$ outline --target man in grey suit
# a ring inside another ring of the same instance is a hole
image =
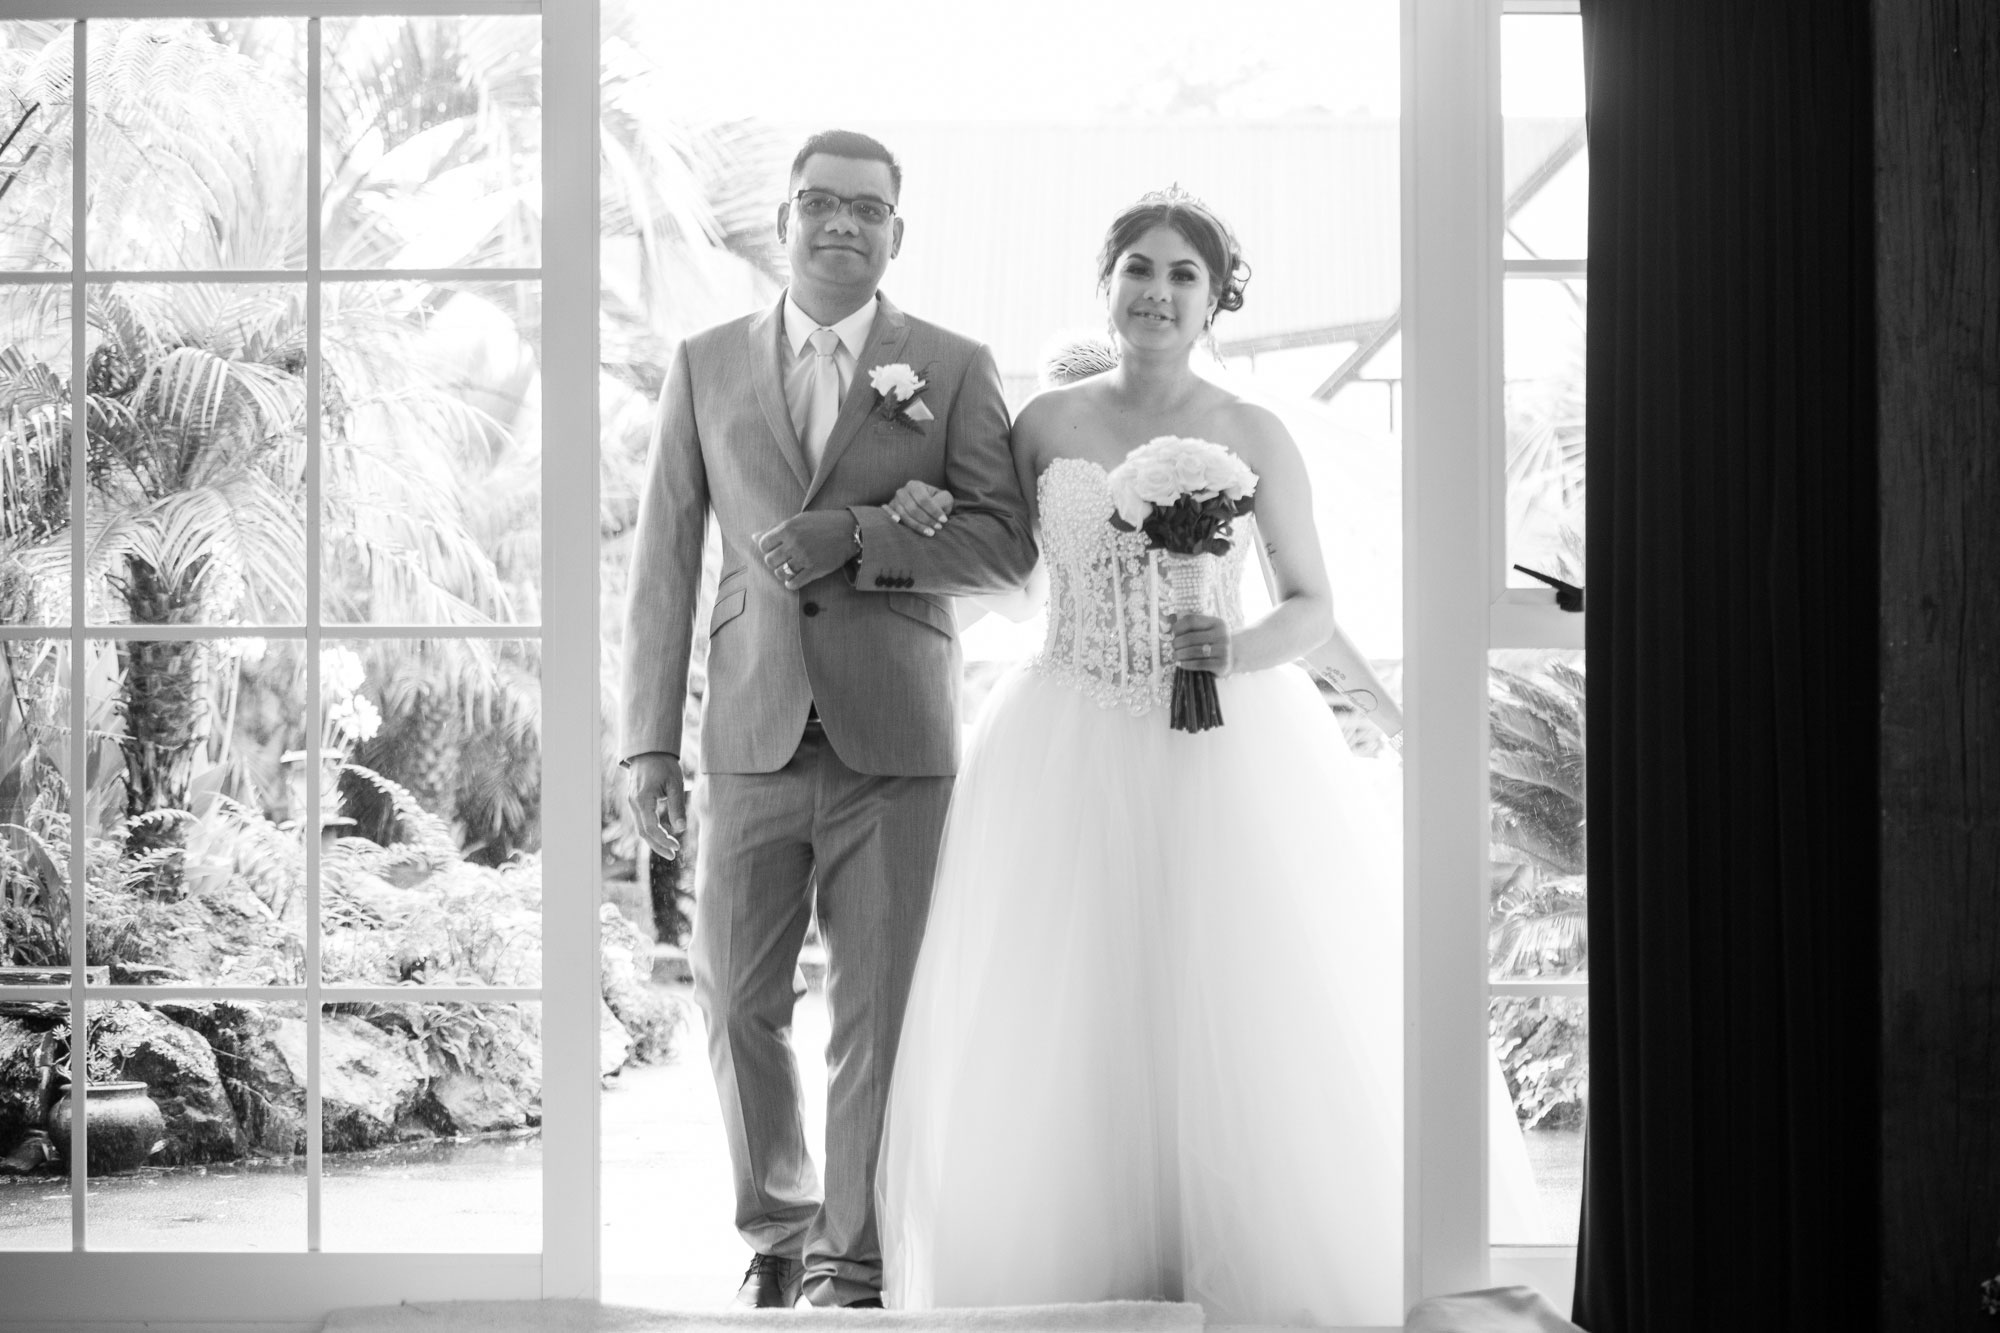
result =
[[[755,1306],[823,1305],[878,1305],[882,1270],[872,1194],[882,1115],[958,755],[957,690],[960,662],[951,598],[1020,585],[1036,556],[1008,445],[1009,425],[995,361],[985,346],[900,312],[877,288],[902,239],[899,165],[869,136],[832,130],[809,139],[796,158],[776,227],[791,260],[792,284],[775,308],[692,335],[676,353],[660,400],[632,570],[621,707],[633,813],[649,845],[672,857],[686,814],[680,762],[683,709],[706,519],[717,522],[724,557],[712,616],[700,759],[708,790],[698,866],[692,962],[734,1170],[737,1229],[756,1253],[736,1301]],[[804,1143],[798,1071],[789,1044],[795,971],[816,884],[831,1029],[825,1190]],[[954,505],[926,536],[884,506],[911,479],[950,491]]]

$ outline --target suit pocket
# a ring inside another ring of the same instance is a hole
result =
[[[746,605],[747,591],[743,589],[737,589],[718,598],[715,604],[709,627],[709,632],[711,636],[721,627],[743,613]]]
[[[888,593],[887,602],[890,609],[908,618],[919,621],[948,636],[956,635],[955,618],[948,608],[923,595],[911,593]]]

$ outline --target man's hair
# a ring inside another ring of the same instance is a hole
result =
[[[879,161],[887,166],[896,198],[886,202],[895,203],[899,201],[902,182],[901,166],[889,149],[878,140],[862,132],[840,129],[830,129],[815,134],[806,140],[792,162],[788,183],[795,189],[808,158],[820,154],[851,159]]]

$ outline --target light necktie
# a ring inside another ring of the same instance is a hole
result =
[[[840,408],[841,393],[840,376],[836,354],[840,346],[840,338],[832,329],[823,327],[814,331],[809,339],[814,355],[807,391],[806,425],[801,438],[810,463],[816,472]]]

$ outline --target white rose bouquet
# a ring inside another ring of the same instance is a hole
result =
[[[1232,543],[1232,519],[1251,510],[1258,477],[1235,453],[1218,444],[1197,438],[1161,436],[1135,449],[1108,476],[1115,511],[1110,521],[1120,532],[1143,531],[1152,547],[1163,552],[1162,569],[1175,615],[1199,611],[1210,605],[1216,573],[1214,558],[1228,553]],[[1172,687],[1169,726],[1195,733],[1223,724],[1213,674],[1176,667]]]

